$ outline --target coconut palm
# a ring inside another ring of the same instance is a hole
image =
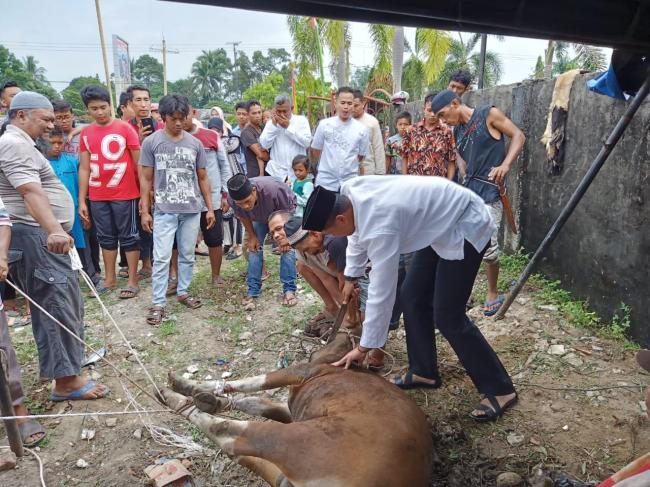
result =
[[[45,75],[46,69],[38,65],[38,61],[32,56],[26,56],[22,62],[24,71],[28,75],[30,80],[43,83],[48,83]]]
[[[404,33],[404,26],[396,26],[394,29],[392,47],[392,69],[394,84],[393,91],[397,92],[402,90],[402,78],[404,63],[405,40]]]
[[[389,90],[393,88],[392,63],[392,48],[394,33],[394,27],[381,24],[369,24],[369,31],[371,40],[375,50],[375,57],[371,75],[367,90],[371,91],[378,88]]]
[[[333,73],[338,87],[347,85],[350,73],[349,52],[351,39],[349,22],[337,20],[318,19],[324,42],[327,47],[332,59]]]
[[[431,29],[419,28],[416,31],[415,42],[415,48],[411,49],[407,46],[411,53],[409,60],[403,66],[402,87],[411,95],[411,99],[421,99],[424,93],[425,87],[433,83],[440,73],[444,66],[445,59],[449,50],[451,39],[448,32]]]
[[[470,72],[474,79],[478,79],[480,64],[480,54],[477,47],[481,38],[481,34],[471,34],[470,37],[464,40],[461,33],[458,33],[458,39],[451,39],[447,56],[445,60],[444,66],[440,72],[434,85],[434,89],[443,89],[447,86],[450,76],[456,71],[460,69],[466,70]],[[487,49],[485,59],[484,87],[486,88],[494,86],[498,83],[503,73],[503,67],[500,55]]]
[[[215,50],[203,50],[194,63],[191,71],[192,79],[201,99],[205,101],[212,99],[222,98],[224,88],[231,75],[232,68],[232,64],[224,49],[219,49]]]
[[[607,65],[605,53],[599,48],[592,46],[581,44],[575,44],[559,41],[549,40],[547,49],[545,51],[544,61],[540,56],[536,64],[535,73],[535,78],[550,78],[554,75],[558,75],[573,69],[579,69],[590,72],[606,70]]]

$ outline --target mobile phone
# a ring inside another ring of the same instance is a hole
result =
[[[150,129],[150,134],[154,132],[155,130],[155,122],[153,118],[151,117],[146,117],[141,119],[141,123],[143,127],[149,127]]]

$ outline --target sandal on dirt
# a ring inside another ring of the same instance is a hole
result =
[[[404,390],[417,389],[436,389],[440,388],[441,384],[441,380],[438,378],[433,378],[436,382],[433,384],[422,382],[413,382],[413,372],[409,370],[404,376],[396,375],[393,380],[393,384],[400,388]]]
[[[148,311],[148,313],[146,317],[146,321],[149,325],[156,326],[160,325],[165,315],[165,308],[160,306],[152,306]]]
[[[129,276],[127,267],[120,267],[119,271],[118,272],[118,277],[121,278],[128,278]]]
[[[84,386],[66,395],[62,395],[52,392],[50,400],[54,402],[58,402],[80,400],[91,400],[100,399],[105,397],[109,394],[110,390],[107,386],[103,386],[105,390],[103,394],[99,396],[94,398],[88,399],[81,397],[99,384],[92,380],[87,382]]]
[[[137,274],[140,280],[143,280],[151,278],[152,274],[152,271],[146,270],[140,269]]]
[[[282,305],[286,307],[292,307],[296,305],[297,305],[297,298],[294,292],[289,291],[289,292],[284,293],[283,299],[282,301]]]
[[[179,281],[175,278],[170,278],[168,281],[168,285],[166,293],[166,296],[171,296],[175,294],[176,294],[178,282]]]
[[[225,259],[228,260],[234,260],[240,257],[243,254],[231,251],[226,255]]]
[[[33,419],[31,419],[26,422],[22,423],[18,423],[18,426],[22,441],[24,447],[30,448],[36,446],[45,439],[46,435],[46,430],[40,423]],[[35,440],[28,441],[33,435],[42,435]]]
[[[119,292],[119,298],[122,299],[130,299],[134,298],[139,294],[140,290],[138,287],[134,287],[128,286],[124,288],[122,288]]]
[[[7,316],[7,323],[8,327],[18,328],[29,325],[31,322],[31,318],[29,315],[25,316],[17,315],[19,316]]]
[[[503,294],[499,294],[495,300],[491,301],[485,301],[483,307],[482,311],[485,316],[492,316],[496,314],[499,310],[505,300],[505,296]]]
[[[197,309],[201,307],[202,303],[200,299],[192,297],[188,295],[183,296],[185,297],[180,297],[178,298],[178,302],[183,305],[190,309]]]
[[[474,409],[482,411],[486,414],[480,416],[471,413],[469,414],[471,418],[478,422],[488,422],[493,421],[503,415],[506,411],[514,406],[518,400],[518,396],[517,394],[511,399],[501,406],[494,395],[486,394],[483,397],[488,399],[491,405],[491,407],[480,402]]]

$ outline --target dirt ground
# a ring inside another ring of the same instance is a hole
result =
[[[601,480],[650,448],[650,424],[641,405],[648,376],[636,366],[633,350],[626,349],[623,343],[600,339],[568,324],[554,306],[542,303],[529,287],[518,298],[503,322],[484,318],[476,307],[470,312],[515,379],[521,399],[513,411],[494,424],[478,425],[467,416],[479,397],[447,343],[439,337],[439,356],[444,384],[440,390],[409,392],[428,416],[440,460],[432,473],[431,487],[492,486],[500,472],[515,472],[527,479],[538,470],[565,470],[584,480]],[[304,359],[316,345],[296,336],[305,319],[319,310],[318,297],[300,280],[299,305],[291,309],[281,307],[277,257],[269,258],[270,277],[254,310],[244,311],[238,303],[245,291],[243,258],[223,264],[227,289],[211,288],[206,257],[199,257],[192,290],[204,299],[204,307],[192,312],[173,303],[170,307],[171,319],[155,330],[143,320],[150,301],[150,283],[144,283],[142,294],[137,299],[122,301],[113,293],[104,301],[158,384],[164,385],[169,368],[186,373],[188,366],[197,366],[193,378],[220,378],[227,371],[235,378],[253,375]],[[226,457],[192,425],[168,413],[151,415],[151,422],[198,442],[205,450],[195,454],[156,442],[137,416],[118,416],[115,425],[104,416],[44,420],[50,436],[37,451],[43,459],[47,486],[89,486],[114,487],[146,485],[144,468],[162,458],[186,458],[196,486],[262,486],[261,482]],[[111,386],[110,399],[56,404],[49,401],[49,385],[38,382],[37,356],[30,327],[11,331],[23,370],[24,383],[33,413],[123,411],[129,401],[115,371],[102,363],[84,372]],[[92,346],[109,346],[108,358],[138,383],[146,386],[145,376],[109,322],[103,320],[98,303],[88,298],[86,311],[87,339]],[[14,470],[0,474],[2,487],[39,486],[37,462],[27,455]],[[395,360],[388,359],[386,373],[395,373],[407,366],[403,328],[391,334],[387,349]],[[141,404],[154,410],[160,407],[131,386],[130,390]],[[93,440],[80,439],[82,428],[96,431]],[[80,458],[89,464],[84,469],[76,466]],[[283,397],[287,392],[278,390],[275,397]]]

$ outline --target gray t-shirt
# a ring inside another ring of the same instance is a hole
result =
[[[29,183],[35,183],[40,184],[49,202],[54,215],[65,231],[70,232],[74,223],[75,209],[71,195],[54,172],[49,162],[36,148],[33,139],[24,131],[13,125],[9,125],[6,132],[0,139],[0,195],[13,222],[39,226],[26,207],[24,199],[16,188]]]
[[[156,211],[167,213],[198,213],[205,210],[205,204],[199,188],[197,170],[206,168],[207,161],[204,149],[200,141],[189,133],[183,131],[183,138],[177,142],[171,140],[164,130],[159,130],[146,138],[142,144],[139,164],[146,167],[154,167],[154,179],[155,207]]]

